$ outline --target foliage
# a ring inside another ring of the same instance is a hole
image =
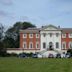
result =
[[[0,42],[0,56],[4,57],[6,54],[6,50],[3,46],[3,44],[4,43]]]
[[[3,37],[3,32],[4,28],[2,24],[0,24],[0,42]]]
[[[29,22],[17,22],[13,25],[14,26],[10,28],[6,31],[4,41],[3,40],[4,44],[4,47],[7,48],[19,48],[19,41],[20,43],[19,38],[19,33],[20,29],[26,29],[32,27],[37,27]]]
[[[72,56],[72,49],[69,49],[68,48],[67,53],[70,53]]]

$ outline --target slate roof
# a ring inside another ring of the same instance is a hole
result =
[[[51,25],[42,26],[42,28],[29,28],[24,30],[20,30],[20,32],[25,33],[38,33],[42,30],[48,27],[53,27],[57,29],[62,31],[62,33],[72,33],[72,28],[63,28],[57,27],[53,25],[49,24]]]

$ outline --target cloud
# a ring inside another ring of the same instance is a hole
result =
[[[12,5],[13,4],[13,0],[0,0],[0,4],[7,5]]]
[[[2,10],[0,10],[0,18],[10,18],[14,19],[14,16],[12,14]]]

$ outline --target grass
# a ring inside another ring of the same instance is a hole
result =
[[[16,58],[0,58],[0,72],[72,72],[72,59],[30,59]]]

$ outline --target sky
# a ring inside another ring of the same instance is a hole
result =
[[[0,23],[6,27],[7,28],[13,26],[14,23],[15,25],[15,23],[20,21],[22,22],[26,21],[31,22],[31,23],[37,25],[35,26],[39,27],[43,25],[45,25],[52,24],[56,26],[67,27],[72,27],[72,0],[0,0]]]

